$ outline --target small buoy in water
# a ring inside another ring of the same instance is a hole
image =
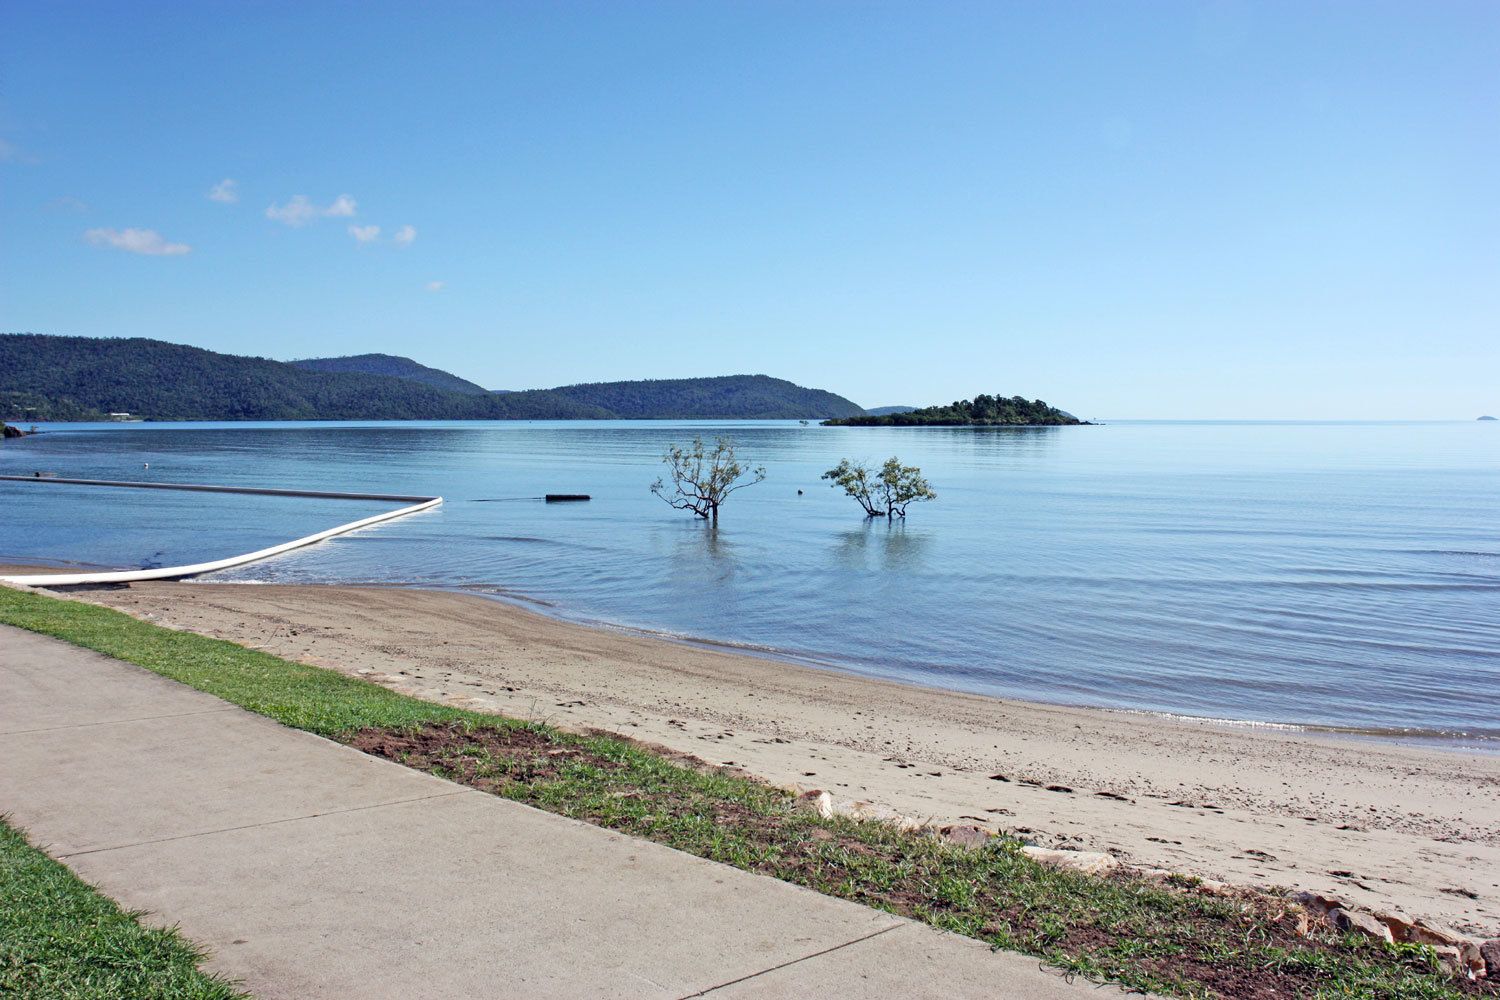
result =
[[[148,469],[150,468],[149,463],[143,463],[143,469]]]
[[[800,496],[804,494],[802,489],[798,489],[796,494]]]

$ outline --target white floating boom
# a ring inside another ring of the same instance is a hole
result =
[[[359,529],[438,506],[443,502],[442,497],[433,497],[278,489],[196,484],[115,481],[3,475],[0,480],[71,485],[175,490],[333,499],[366,500],[406,503],[410,505],[338,526],[267,548],[222,559],[189,565],[138,570],[53,574],[35,574],[0,577],[0,583],[47,587],[130,582],[190,577],[246,564],[290,551]]]

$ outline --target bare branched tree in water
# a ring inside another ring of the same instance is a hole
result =
[[[737,460],[732,439],[720,437],[710,451],[700,438],[695,438],[690,448],[671,445],[662,458],[669,471],[667,477],[659,478],[651,487],[651,492],[676,509],[688,510],[716,524],[720,507],[726,498],[735,491],[764,480],[767,475],[763,466],[747,469]]]

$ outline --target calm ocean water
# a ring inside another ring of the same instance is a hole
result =
[[[844,429],[784,423],[528,422],[493,423],[53,425],[47,434],[0,446],[0,471],[92,477],[443,494],[444,507],[208,579],[289,582],[376,582],[464,588],[544,602],[554,614],[780,651],[869,675],[1038,701],[1500,741],[1500,425],[1475,423],[1127,423],[1051,429]],[[1,483],[0,560],[132,566],[189,562],[241,552],[369,514],[383,505]],[[743,456],[768,466],[769,480],[732,498],[716,531],[649,495],[666,444],[732,433]],[[941,496],[902,523],[864,522],[857,507],[817,478],[842,456],[880,460],[894,453],[923,467]],[[562,505],[510,499],[550,492],[590,492],[592,503]]]

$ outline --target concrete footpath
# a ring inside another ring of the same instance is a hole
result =
[[[0,809],[37,844],[129,909],[141,909],[211,951],[210,968],[234,978],[259,998],[620,997],[809,997],[813,996],[1066,998],[1117,992],[1065,979],[1031,960],[879,912],[473,791],[278,724],[126,663],[0,625]]]

